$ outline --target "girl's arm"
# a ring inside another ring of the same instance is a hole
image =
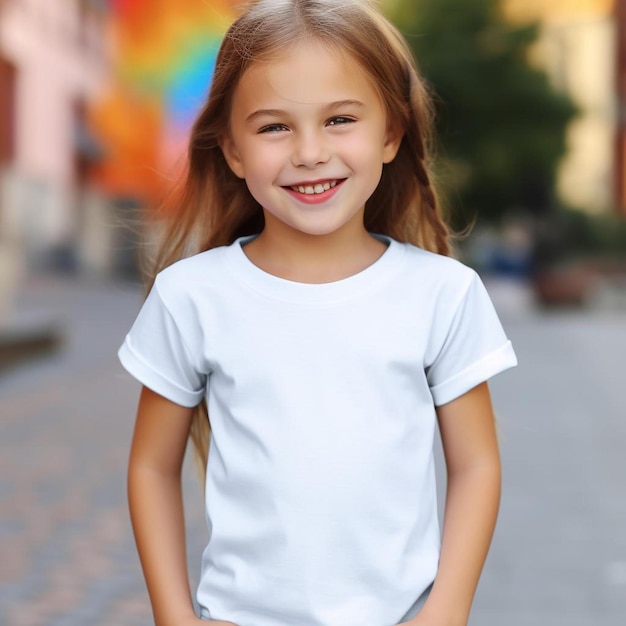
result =
[[[193,411],[178,405],[144,387],[140,398],[129,462],[128,479],[129,504],[135,539],[150,597],[156,626],[181,626],[212,623],[201,620],[196,616],[191,599],[187,568],[181,477],[181,472]]]
[[[413,626],[466,626],[475,592],[493,534],[499,505],[501,470],[494,415],[487,383],[483,383],[457,399],[437,409],[448,477],[441,554],[438,573],[429,597],[421,612],[407,624]]]

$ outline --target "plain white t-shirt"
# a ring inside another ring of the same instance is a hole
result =
[[[239,626],[392,626],[413,616],[436,574],[440,547],[433,454],[436,407],[453,400],[494,375],[516,364],[516,357],[477,273],[455,260],[383,237],[388,247],[379,260],[359,274],[332,283],[304,285],[265,273],[248,259],[243,248],[246,238],[181,261],[162,271],[118,354],[124,367],[144,385],[182,406],[196,406],[206,395],[212,430],[206,488],[209,540],[202,559],[202,573],[197,595],[203,617],[234,622]]]

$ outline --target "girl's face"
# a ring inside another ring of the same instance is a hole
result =
[[[230,167],[236,176],[244,179],[251,193],[264,209],[266,229],[280,228],[285,232],[326,235],[358,223],[363,228],[364,205],[379,183],[383,165],[395,157],[402,135],[388,124],[383,104],[371,81],[356,62],[314,41],[304,41],[290,48],[281,56],[265,63],[256,63],[245,72],[233,95],[229,131],[222,141],[222,149]]]

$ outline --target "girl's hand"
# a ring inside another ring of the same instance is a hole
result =
[[[422,611],[409,621],[401,623],[397,626],[466,626],[466,622],[462,622],[448,621],[444,618],[440,618],[435,616],[430,616]]]

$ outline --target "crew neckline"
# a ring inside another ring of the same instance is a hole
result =
[[[388,236],[373,234],[378,240],[387,245],[387,248],[376,261],[359,272],[335,281],[323,283],[311,283],[299,282],[277,276],[264,270],[252,262],[244,251],[244,245],[254,239],[257,235],[241,237],[225,248],[224,259],[228,268],[237,275],[239,279],[256,292],[271,298],[301,303],[327,303],[349,299],[373,287],[388,277],[392,268],[397,266],[397,260],[403,251],[403,245]]]

